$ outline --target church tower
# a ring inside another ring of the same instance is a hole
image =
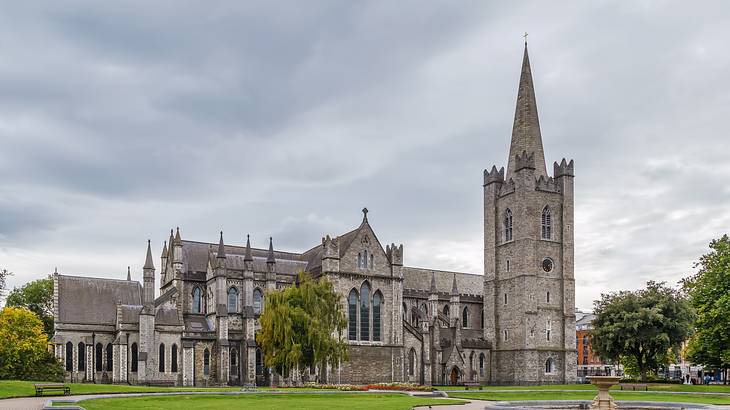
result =
[[[492,342],[492,349],[490,378],[492,383],[501,384],[568,383],[577,381],[577,362],[575,338],[574,234],[573,161],[554,163],[552,177],[547,174],[528,51],[526,42],[524,53],[507,167],[507,171],[494,167],[484,171],[484,291],[485,339]]]

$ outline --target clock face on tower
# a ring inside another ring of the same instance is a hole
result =
[[[553,269],[553,261],[549,258],[545,258],[542,263],[542,267],[545,272],[548,273],[552,271]]]

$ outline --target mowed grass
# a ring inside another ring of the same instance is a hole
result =
[[[730,393],[730,385],[689,385],[677,384],[655,383],[648,383],[648,391],[689,392]],[[549,384],[551,385],[499,386],[483,386],[482,389],[486,391],[493,390],[583,390],[596,391],[595,385],[587,384]],[[438,390],[465,390],[465,386],[437,386]],[[611,390],[620,390],[620,386],[616,385]],[[471,387],[469,391],[478,391]]]
[[[101,399],[80,401],[78,404],[89,410],[126,409],[132,410],[167,409],[175,409],[188,408],[217,410],[224,409],[249,409],[264,410],[285,409],[289,408],[299,410],[331,409],[356,410],[376,408],[380,410],[408,410],[415,406],[457,404],[466,402],[455,400],[418,398],[397,394],[354,394],[343,393],[339,394],[277,394],[207,395],[180,395]]]
[[[592,400],[598,392],[594,391],[576,392],[552,392],[548,391],[540,392],[491,392],[487,391],[481,392],[476,392],[466,391],[462,393],[450,393],[449,397],[456,398],[473,399],[495,401],[516,401],[539,400]],[[730,404],[730,396],[725,395],[699,394],[688,393],[684,394],[669,394],[658,392],[630,392],[612,391],[611,394],[615,400],[636,401],[667,402],[678,402],[708,404]]]
[[[238,391],[241,387],[205,388],[160,387],[101,384],[70,383],[71,391],[73,395],[101,393],[126,393],[149,392],[195,391]],[[0,382],[0,398],[25,397],[34,396],[35,392],[34,383],[48,383],[45,382],[5,380]],[[58,393],[56,392],[50,394]]]

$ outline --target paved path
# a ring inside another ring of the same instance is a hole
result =
[[[454,405],[425,406],[414,407],[414,410],[425,410],[429,409],[438,410],[484,410],[487,406],[488,402],[479,400],[469,399],[469,403],[465,405],[464,404]]]

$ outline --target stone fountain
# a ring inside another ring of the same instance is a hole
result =
[[[610,395],[609,392],[610,387],[619,383],[621,377],[615,376],[593,376],[589,377],[590,383],[596,386],[598,390],[598,394],[594,399],[590,407],[592,409],[602,409],[600,410],[618,409],[619,407]]]

